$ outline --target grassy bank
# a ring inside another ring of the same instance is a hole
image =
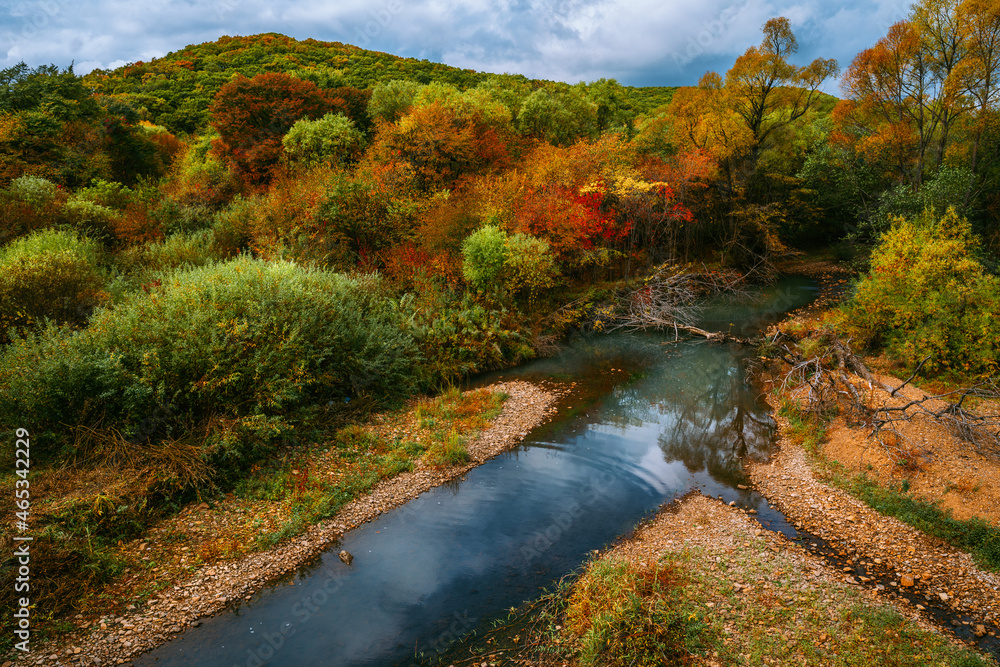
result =
[[[717,502],[698,496],[684,501],[675,516],[659,516],[631,540],[648,546],[640,553],[618,548],[586,565],[579,577],[529,606],[530,615],[515,614],[460,651],[449,652],[440,664],[512,664],[523,658],[537,665],[694,665],[721,666],[810,665],[830,667],[941,665],[952,667],[991,666],[996,662],[953,644],[938,632],[922,627],[892,608],[875,602],[859,588],[844,584],[819,560],[771,534],[755,536],[752,524]],[[648,543],[677,536],[670,547],[661,550]]]
[[[202,566],[266,549],[297,535],[369,491],[380,481],[420,466],[445,468],[468,460],[466,445],[500,413],[508,396],[483,390],[463,393],[454,388],[437,397],[414,400],[405,407],[372,415],[357,423],[287,438],[273,453],[250,466],[228,488],[210,487],[201,493],[171,497],[154,496],[137,471],[106,467],[40,468],[31,473],[32,572],[45,574],[32,580],[33,628],[41,639],[89,622],[95,617],[137,603]],[[16,478],[8,473],[0,482],[5,498],[12,498]],[[13,585],[5,586],[3,603],[13,609]],[[7,619],[2,636],[8,640],[12,635]],[[5,577],[13,576],[13,568],[5,562]],[[4,541],[10,544],[12,534],[5,532]]]
[[[923,532],[971,554],[980,566],[993,571],[1000,571],[1000,529],[980,519],[959,520],[937,503],[927,502],[908,493],[908,484],[905,480],[898,488],[883,486],[866,474],[853,474],[836,461],[825,456],[820,445],[826,436],[827,421],[813,414],[804,414],[793,400],[783,400],[779,413],[789,421],[788,435],[793,441],[804,447],[824,481],[844,490],[884,515],[893,517]]]

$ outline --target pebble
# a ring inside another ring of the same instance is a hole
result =
[[[268,551],[250,554],[238,560],[204,567],[159,593],[137,608],[132,608],[119,618],[102,618],[98,626],[78,629],[59,638],[57,646],[46,646],[42,650],[67,650],[79,646],[79,655],[94,664],[125,664],[130,658],[154,648],[182,630],[185,625],[198,626],[198,618],[221,611],[227,604],[239,599],[250,600],[253,594],[287,572],[291,572],[339,539],[346,531],[367,522],[436,486],[461,477],[474,467],[517,445],[529,431],[555,415],[554,402],[566,390],[561,387],[515,381],[495,384],[486,389],[508,393],[508,398],[501,413],[476,441],[468,445],[471,463],[446,469],[424,469],[418,465],[414,470],[380,482],[369,495],[347,504],[336,516],[308,529],[305,533]],[[142,630],[150,622],[137,620],[143,616],[169,620],[169,625],[156,633]],[[192,510],[209,510],[208,503],[201,503]],[[54,663],[59,657],[54,653],[48,659]]]

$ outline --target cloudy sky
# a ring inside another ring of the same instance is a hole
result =
[[[748,46],[759,43],[761,26],[770,16],[788,16],[800,44],[799,65],[821,56],[836,58],[844,68],[858,51],[871,45],[908,12],[908,0],[493,0],[158,0],[0,0],[0,69],[24,61],[32,66],[54,63],[62,67],[74,62],[77,73],[155,58],[190,44],[213,41],[221,36],[278,32],[294,37],[346,42],[371,49],[491,72],[507,72],[574,83],[608,77],[627,85],[693,85],[706,70],[725,71]]]

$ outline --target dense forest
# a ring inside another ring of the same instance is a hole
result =
[[[821,92],[842,70],[831,59],[796,65],[797,42],[787,19],[775,17],[726,73],[707,72],[696,87],[633,89],[608,79],[574,85],[469,71],[338,44],[266,34],[193,45],[154,61],[78,76],[69,68],[23,64],[0,72],[0,424],[6,432],[30,423],[33,455],[40,461],[132,466],[149,471],[115,515],[89,516],[87,506],[62,515],[50,540],[62,550],[63,565],[97,581],[103,576],[91,541],[132,534],[176,498],[208,488],[226,488],[293,433],[320,432],[346,411],[361,411],[531,358],[571,331],[601,325],[616,289],[692,265],[739,271],[750,280],[771,280],[781,259],[798,250],[825,250],[856,264],[861,276],[833,323],[870,351],[881,351],[928,376],[995,378],[1000,364],[1000,290],[996,273],[1000,252],[1000,6],[989,0],[922,0],[911,15],[842,69],[843,100]]]

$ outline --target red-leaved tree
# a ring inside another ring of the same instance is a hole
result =
[[[228,162],[236,173],[248,184],[255,185],[265,184],[271,180],[283,154],[282,137],[298,119],[318,119],[335,107],[327,95],[313,83],[280,73],[266,73],[250,78],[241,75],[221,88],[210,107],[211,122],[221,136],[213,145],[214,153]]]

